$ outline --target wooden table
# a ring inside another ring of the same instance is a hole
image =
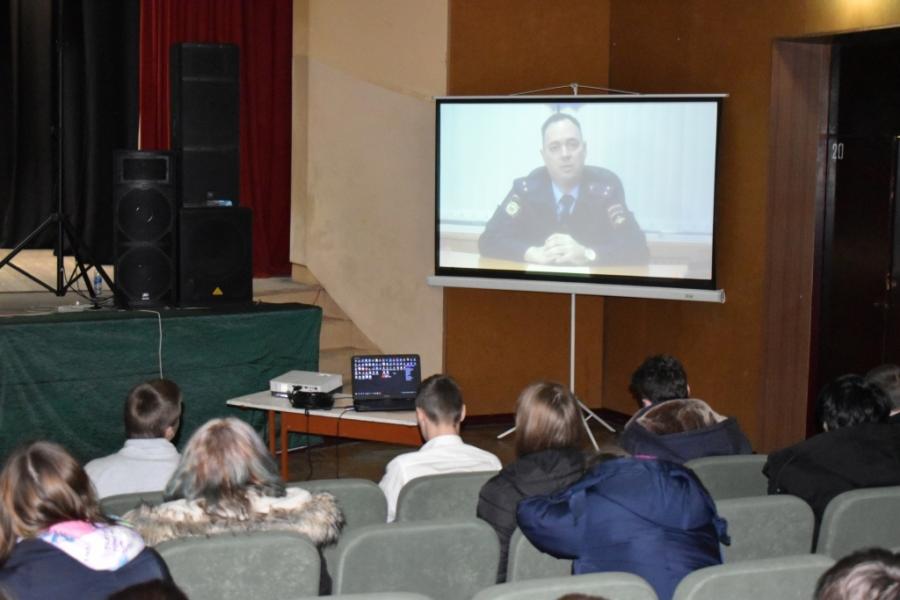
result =
[[[348,398],[337,399],[332,410],[309,410],[292,407],[288,399],[272,396],[268,390],[231,399],[226,402],[229,406],[268,411],[269,451],[276,455],[276,414],[280,416],[280,465],[282,478],[288,480],[288,433],[299,432],[334,437],[373,441],[418,447],[422,442],[414,411],[368,412],[356,412],[352,407],[352,400]]]

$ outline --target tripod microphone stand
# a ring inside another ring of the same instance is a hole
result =
[[[92,253],[84,243],[80,241],[64,207],[64,174],[63,162],[64,140],[64,50],[65,46],[63,12],[64,0],[55,0],[54,40],[56,52],[56,123],[53,131],[56,137],[55,155],[54,190],[56,197],[56,210],[21,241],[0,261],[0,268],[9,267],[57,296],[65,296],[67,292],[81,278],[84,282],[94,307],[99,307],[98,298],[88,274],[90,268],[95,268],[112,292],[116,291],[115,285],[103,266],[95,262]],[[55,286],[51,286],[12,262],[15,257],[40,235],[51,229],[55,229],[56,239],[54,247],[56,258],[56,277]],[[71,248],[75,261],[75,270],[67,282],[65,275],[64,254],[66,240]]]

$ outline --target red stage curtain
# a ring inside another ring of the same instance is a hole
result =
[[[169,149],[169,48],[173,43],[185,42],[234,43],[240,47],[240,120],[241,204],[253,208],[253,260],[255,277],[289,274],[290,200],[292,0],[141,0],[140,100],[141,149]]]

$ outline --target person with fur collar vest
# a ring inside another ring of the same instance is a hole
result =
[[[148,544],[155,545],[161,542],[182,537],[260,531],[292,531],[305,535],[320,548],[336,541],[344,524],[344,518],[333,495],[326,493],[311,493],[301,488],[287,488],[278,475],[276,465],[259,436],[250,425],[236,418],[220,418],[211,420],[199,428],[186,444],[181,460],[165,489],[164,496],[168,501],[156,506],[141,506],[125,514],[123,520],[137,530]],[[330,586],[323,558],[321,589],[327,590]]]
[[[718,414],[703,400],[690,397],[690,389],[683,366],[676,358],[666,355],[648,357],[633,374],[630,389],[633,395],[642,407],[627,423],[619,439],[620,446],[632,455],[650,456],[681,464],[693,459],[708,456],[747,454],[752,452],[750,443],[735,419]]]

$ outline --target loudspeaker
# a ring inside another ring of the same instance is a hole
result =
[[[209,307],[221,305],[248,304],[252,302],[252,211],[245,207],[223,208],[194,207],[180,209],[179,232],[179,307]]]
[[[125,308],[158,307],[173,304],[175,299],[175,262],[176,208],[171,157],[169,153],[150,151],[117,151],[114,155],[114,219],[116,305]]]
[[[173,45],[170,50],[171,146],[175,153],[179,186],[179,199],[182,206],[206,206],[214,203],[235,205],[239,204],[240,170],[239,141],[239,50],[237,45],[182,43]]]

